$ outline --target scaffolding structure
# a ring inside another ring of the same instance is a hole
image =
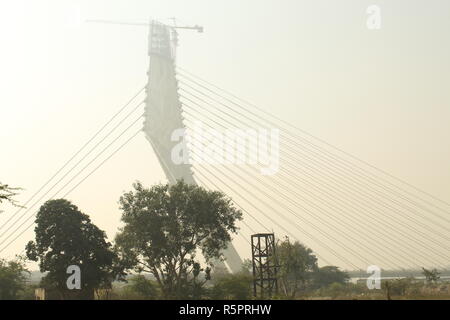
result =
[[[273,295],[278,293],[278,286],[277,271],[278,267],[277,263],[276,254],[275,235],[272,233],[261,233],[259,234],[255,234],[251,236],[252,257],[253,275],[253,286],[254,296],[262,298],[268,297],[272,297]]]

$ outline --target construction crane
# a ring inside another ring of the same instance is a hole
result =
[[[151,25],[151,23],[145,23],[131,22],[115,20],[105,20],[91,19],[87,19],[89,20],[85,20],[85,22],[90,23],[95,23],[112,24],[119,25],[140,26],[147,26],[147,27]],[[204,29],[203,27],[198,25],[190,26],[177,26],[175,18],[170,18],[174,21],[173,25],[166,25],[172,29],[184,29],[195,30],[200,33],[203,33]]]
[[[204,29],[203,27],[198,25],[192,26],[181,26],[177,25],[177,22],[175,18],[169,18],[173,21],[173,25],[167,24],[162,24],[167,27],[171,30],[171,40],[173,44],[173,50],[172,54],[175,59],[176,53],[176,49],[174,49],[178,47],[178,34],[177,30],[180,29],[191,30],[195,30],[199,33],[203,33]],[[91,23],[111,24],[118,25],[139,26],[143,26],[151,28],[151,27],[155,21],[151,20],[149,23],[130,22],[126,21],[114,20],[107,20],[89,19],[84,22]]]

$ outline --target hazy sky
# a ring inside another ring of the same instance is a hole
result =
[[[246,99],[339,147],[450,202],[450,36],[450,2],[446,0],[421,1],[401,0],[380,1],[350,0],[250,0],[204,1],[98,0],[83,1],[55,0],[18,0],[0,2],[0,100],[1,182],[25,188],[18,200],[25,201],[130,97],[147,82],[147,28],[83,23],[85,19],[115,19],[143,22],[152,17],[168,23],[168,17],[177,17],[181,23],[202,25],[206,28],[203,34],[187,31],[180,32],[179,65]],[[150,146],[142,134],[71,194],[70,199],[112,238],[119,225],[118,198],[137,178],[148,185],[165,180]],[[366,8],[373,3],[382,9],[382,25],[379,31],[368,30]],[[33,233],[29,231],[0,256],[8,257],[20,252]],[[15,210],[5,206],[7,211],[0,216],[0,224]],[[237,243],[242,255],[248,256],[247,248]]]

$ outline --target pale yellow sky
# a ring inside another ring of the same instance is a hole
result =
[[[445,200],[450,203],[450,91],[448,87],[450,80],[450,3],[444,0],[424,1],[297,0],[197,1],[92,0],[88,1],[50,0],[1,1],[0,8],[0,96],[1,182],[25,188],[18,200],[25,201],[130,97],[145,84],[148,65],[146,28],[89,24],[83,23],[85,19],[115,19],[144,22],[153,17],[167,23],[169,17],[177,17],[181,23],[203,25],[206,33],[180,32],[179,65],[333,144]],[[130,188],[132,182],[138,179],[149,185],[166,180],[149,145],[142,134],[71,194],[70,199],[112,238],[119,225],[118,199],[122,192]],[[378,4],[382,11],[382,28],[372,32],[366,28],[366,8],[371,4]],[[28,231],[0,256],[9,257],[22,251],[25,243],[33,237],[33,231]],[[246,258],[250,253],[242,239],[237,238],[238,251]],[[7,211],[0,216],[0,224],[15,210],[5,206]]]

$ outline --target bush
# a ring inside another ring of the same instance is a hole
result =
[[[157,284],[153,281],[147,278],[143,275],[137,275],[130,279],[128,284],[123,287],[120,291],[119,295],[121,299],[130,300],[151,300],[158,299],[159,295]]]
[[[35,290],[39,287],[36,285],[31,285],[27,284],[19,294],[18,297],[19,300],[34,300],[36,299],[35,294]]]
[[[230,274],[224,275],[217,279],[214,284],[210,291],[210,295],[212,299],[223,300],[250,300],[252,297],[252,288],[253,278],[249,273],[243,272],[235,274]]]
[[[26,275],[28,272],[22,259],[18,258],[18,259],[11,261],[7,261],[0,258],[0,300],[14,300],[19,299],[20,295],[26,287],[26,281],[27,277]]]

